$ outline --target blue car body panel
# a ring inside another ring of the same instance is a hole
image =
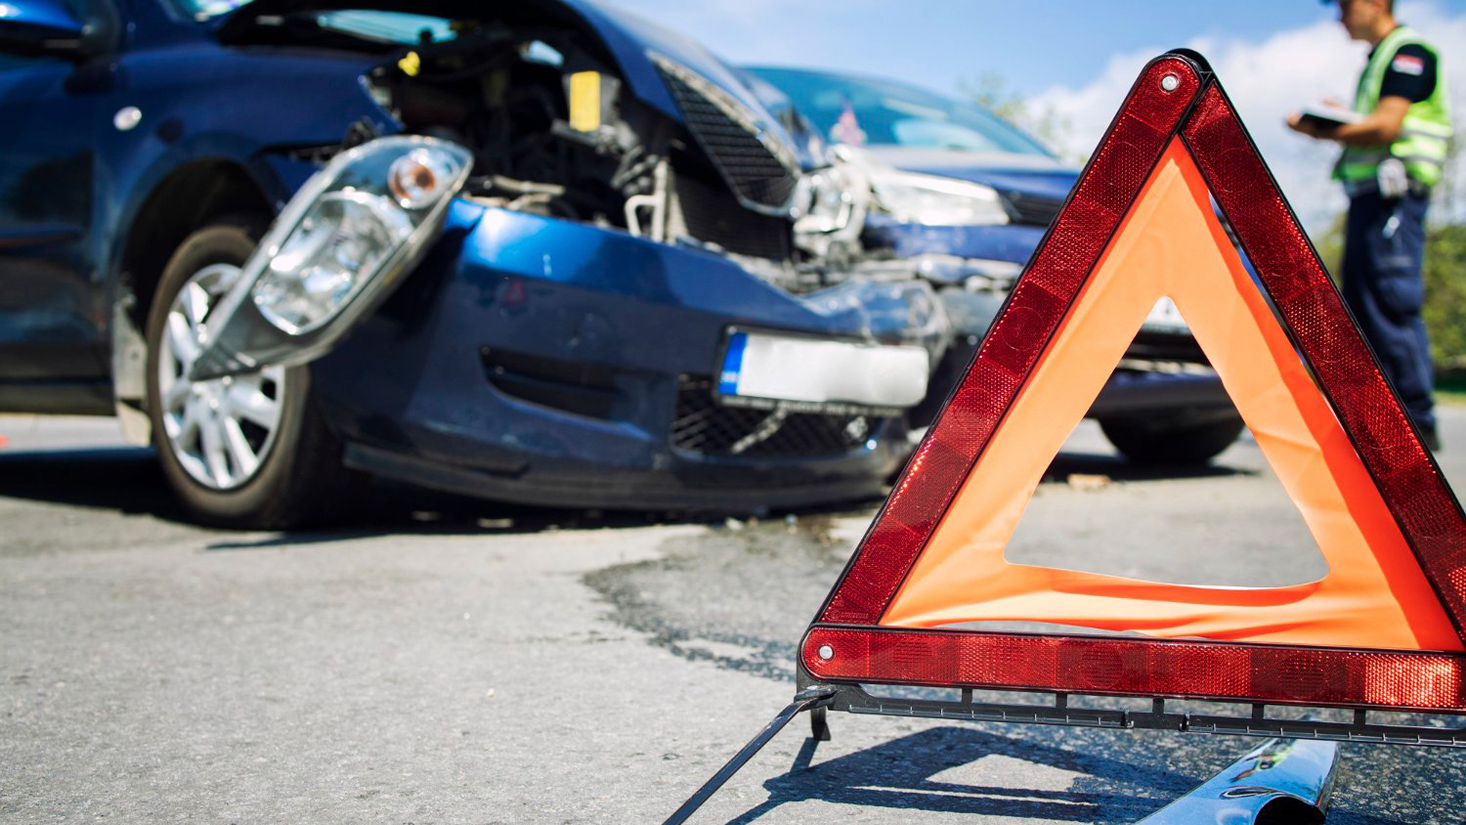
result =
[[[341,140],[349,123],[365,118],[384,134],[397,131],[391,119],[367,97],[359,82],[361,72],[371,64],[358,56],[335,53],[293,54],[270,49],[250,49],[226,52],[204,43],[187,43],[125,56],[119,66],[128,76],[128,88],[115,102],[137,106],[153,129],[100,143],[100,165],[110,173],[115,195],[104,232],[115,240],[106,260],[117,261],[124,227],[129,225],[150,193],[172,172],[193,161],[230,161],[248,169],[271,200],[283,203],[314,169],[306,165],[292,167],[270,153],[277,148],[334,144]],[[208,86],[178,74],[180,65],[212,79]],[[242,99],[240,105],[218,106],[221,93]]]
[[[931,226],[901,222],[883,214],[875,214],[868,218],[865,232],[868,239],[876,245],[890,247],[899,257],[913,257],[925,254],[940,254],[1021,264],[1028,261],[1046,231],[1046,227],[1018,225]]]

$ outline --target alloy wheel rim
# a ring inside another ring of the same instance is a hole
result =
[[[189,381],[187,374],[200,353],[200,334],[208,315],[239,278],[241,269],[231,264],[213,264],[192,275],[173,300],[166,317],[158,359],[159,400],[164,434],[178,463],[194,481],[212,490],[227,491],[243,486],[256,476],[278,437],[285,395],[290,388],[285,367],[275,366],[258,371],[202,381]]]

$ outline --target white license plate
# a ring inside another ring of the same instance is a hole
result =
[[[740,398],[811,404],[843,404],[887,408],[906,408],[916,405],[925,397],[930,366],[929,354],[921,346],[883,345],[804,338],[735,330],[730,336],[719,377],[718,390],[724,398]]]
[[[1142,326],[1143,330],[1149,331],[1173,333],[1189,333],[1189,327],[1172,299],[1168,297],[1162,297],[1157,302],[1148,315]]]

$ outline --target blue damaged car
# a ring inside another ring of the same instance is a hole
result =
[[[0,411],[117,414],[129,439],[154,445],[168,482],[199,518],[218,524],[278,527],[326,517],[369,473],[511,502],[602,507],[749,509],[872,496],[909,449],[905,427],[953,337],[944,305],[908,262],[867,254],[861,242],[870,195],[776,99],[694,43],[589,0],[493,3],[464,0],[2,0],[0,21]]]
[[[748,67],[744,71],[786,96],[819,134],[826,137],[862,171],[874,194],[863,229],[865,245],[913,262],[938,289],[957,336],[939,368],[929,401],[907,418],[919,424],[943,397],[939,389],[959,379],[1014,281],[1061,208],[1078,175],[1040,143],[982,107],[891,80],[800,68]],[[1203,463],[1227,448],[1243,430],[1243,422],[1171,300],[1160,300],[1089,412],[1118,450],[1133,459],[1148,462]]]

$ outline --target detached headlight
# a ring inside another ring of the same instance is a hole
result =
[[[299,365],[322,355],[390,292],[391,287],[414,265],[441,228],[453,196],[461,189],[471,170],[472,153],[450,142],[415,136],[396,136],[374,140],[339,154],[307,183],[287,205],[244,268],[236,285],[211,312],[204,329],[203,351],[190,372],[194,381],[255,369],[268,364]]]
[[[330,321],[375,278],[394,276],[414,249],[414,240],[425,226],[437,230],[449,197],[460,187],[472,161],[467,151],[453,144],[413,136],[378,140],[340,155],[307,186],[318,193],[306,202],[298,217],[290,214],[301,201],[299,195],[277,224],[277,230],[294,218],[294,227],[278,244],[251,291],[254,304],[268,321],[291,336],[312,332]]]
[[[436,202],[458,174],[461,165],[450,153],[438,148],[423,147],[412,151],[394,161],[388,171],[388,189],[399,205],[406,209],[424,209]]]
[[[984,185],[942,177],[913,173],[885,171],[871,175],[871,186],[878,203],[899,220],[908,223],[945,226],[1007,224],[1009,217],[996,191]]]
[[[411,235],[414,227],[409,217],[381,197],[350,190],[326,193],[314,205],[268,265],[252,290],[253,301],[265,318],[283,331],[295,335],[313,331],[333,317],[367,283],[369,273],[381,270],[399,241]]]

